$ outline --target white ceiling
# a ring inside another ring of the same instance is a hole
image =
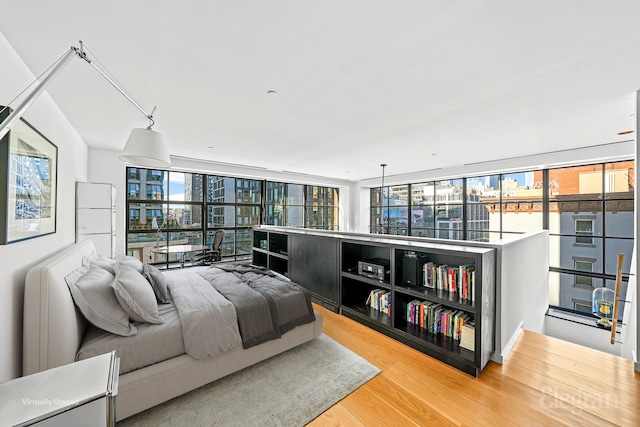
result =
[[[164,133],[173,155],[353,180],[380,176],[380,163],[387,163],[390,175],[629,140],[617,132],[634,129],[635,91],[640,88],[640,0],[444,1],[440,0],[206,1],[113,0],[100,2],[35,0],[25,1],[0,0],[0,31],[35,75],[39,75],[70,47],[82,39],[92,58],[98,59],[148,112],[157,104],[154,129]],[[148,120],[83,61],[74,59],[47,90],[89,146],[121,150],[132,127],[146,127]]]

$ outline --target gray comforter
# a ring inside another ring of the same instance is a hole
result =
[[[221,265],[197,272],[221,294],[234,305],[236,312],[243,347],[248,348],[279,337],[286,332],[300,325],[312,322],[316,319],[311,305],[311,298],[307,290],[292,282],[284,279],[263,268],[244,265]]]
[[[196,359],[202,359],[220,354],[240,345],[241,341],[236,314],[234,306],[199,275],[195,271],[187,270],[178,271],[165,273],[170,292],[179,315],[186,353]]]

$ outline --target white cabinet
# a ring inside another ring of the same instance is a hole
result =
[[[104,183],[76,182],[76,241],[81,242],[85,240],[92,240],[98,253],[112,258],[115,257],[116,235],[115,222],[116,224],[116,212],[115,205],[116,201],[115,188],[112,184]]]
[[[115,400],[118,390],[119,359],[115,357],[115,351],[102,355],[19,378],[0,384],[0,424],[14,426],[68,427],[115,426]]]

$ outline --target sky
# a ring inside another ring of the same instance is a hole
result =
[[[185,176],[183,173],[169,172],[169,201],[184,201],[184,184]]]

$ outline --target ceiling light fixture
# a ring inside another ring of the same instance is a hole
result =
[[[168,146],[162,135],[151,129],[154,123],[153,114],[155,107],[149,115],[124,89],[101,68],[88,58],[83,48],[82,40],[80,42],[80,48],[72,47],[37,79],[34,88],[4,121],[0,125],[0,139],[6,135],[13,126],[44,90],[51,80],[69,62],[72,57],[77,56],[89,63],[97,71],[117,90],[130,102],[147,117],[150,123],[146,129],[142,128],[133,129],[122,153],[120,159],[137,165],[156,168],[170,167],[171,163]]]

